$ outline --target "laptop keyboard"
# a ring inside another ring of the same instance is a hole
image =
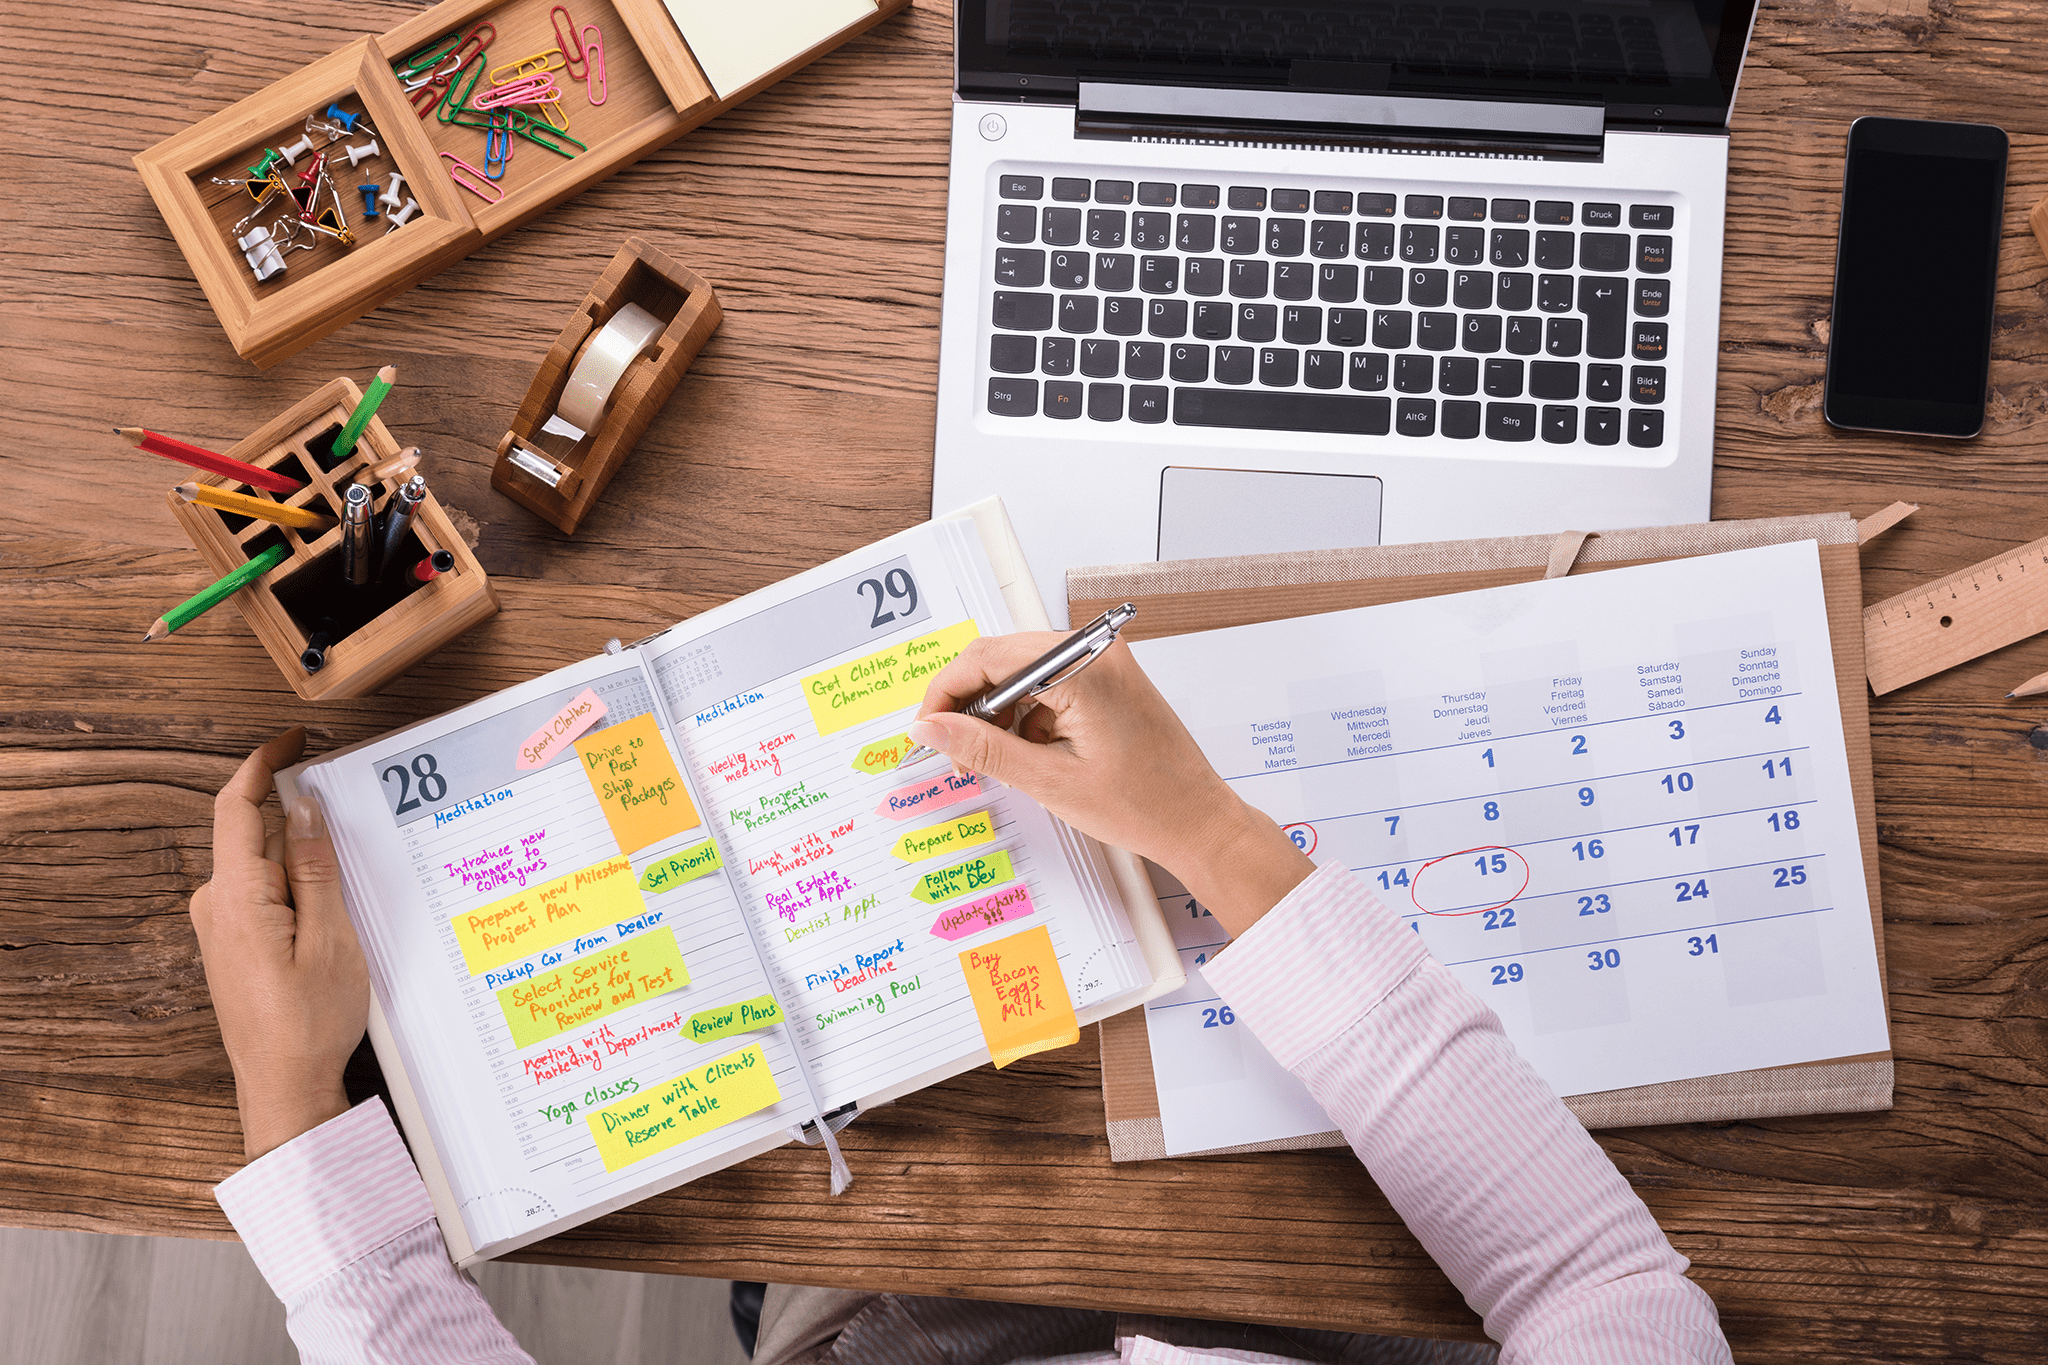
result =
[[[997,417],[1265,430],[1650,449],[1664,445],[1675,213],[1671,203],[1474,197],[1246,184],[1215,185],[1002,173],[996,210],[986,410]]]

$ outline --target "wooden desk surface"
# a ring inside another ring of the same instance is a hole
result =
[[[21,1225],[228,1237],[208,1188],[242,1163],[233,1096],[184,903],[209,872],[210,797],[249,748],[296,719],[322,751],[412,721],[686,616],[922,519],[928,510],[949,94],[950,10],[939,0],[916,9],[265,374],[234,357],[128,161],[134,152],[411,8],[367,1],[12,6],[6,142],[4,516],[0,539],[0,1220]],[[1925,510],[1865,553],[1870,601],[2048,531],[2048,266],[2024,219],[2048,186],[2048,14],[1938,0],[1766,5],[1753,41],[1734,128],[1714,515],[1741,517],[1920,501]],[[1600,1137],[1719,1304],[1739,1360],[2034,1360],[2048,1323],[2048,735],[2048,699],[2004,702],[2009,686],[2048,667],[2046,636],[1877,701],[1872,711],[1898,1095],[1890,1113],[1632,1130]],[[597,1265],[1471,1337],[1478,1323],[1346,1153],[1109,1165],[1092,1037],[999,1076],[987,1068],[864,1118],[844,1140],[859,1183],[828,1201],[816,1153],[786,1149],[543,1244],[545,1258]],[[431,451],[437,491],[474,519],[505,610],[373,699],[298,704],[235,612],[221,609],[162,645],[135,643],[147,621],[207,577],[160,502],[170,472],[107,434],[112,423],[140,423],[223,447],[337,372],[363,379],[387,361],[402,371],[384,420]],[[1841,154],[1849,121],[1867,112],[1996,120],[2014,135],[1988,427],[1967,445],[1838,433],[1818,413]],[[565,539],[488,489],[489,455],[572,301],[634,231],[715,281],[726,321],[578,537]]]

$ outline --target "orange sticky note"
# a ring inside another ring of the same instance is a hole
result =
[[[695,827],[700,821],[652,713],[644,714],[580,738],[574,746],[622,852],[629,854],[661,839]]]
[[[1042,926],[958,954],[978,1014],[981,1030],[998,1069],[1028,1055],[1073,1044],[1079,1039],[1077,1018],[1046,927]]]

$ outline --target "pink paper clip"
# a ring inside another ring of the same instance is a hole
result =
[[[504,190],[488,178],[484,172],[451,153],[443,152],[439,156],[450,163],[449,175],[455,183],[484,199],[488,203],[496,203],[504,197]],[[465,172],[470,177],[465,179]]]
[[[551,74],[542,73],[517,80],[475,96],[470,102],[470,107],[478,111],[485,111],[504,106],[538,103],[560,98],[560,92]]]
[[[593,23],[582,27],[581,36],[587,71],[586,86],[587,102],[593,106],[602,106],[607,97],[606,73],[603,42],[600,28]]]
[[[564,68],[570,77],[576,79],[586,79],[588,67],[582,71],[576,70],[576,64],[586,62],[586,54],[583,44],[579,38],[577,23],[563,5],[554,5],[550,12],[551,27],[564,60]],[[566,19],[568,26],[568,34],[564,35],[561,24]],[[574,57],[570,56],[572,44],[574,48]]]

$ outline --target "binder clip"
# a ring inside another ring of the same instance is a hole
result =
[[[272,238],[270,228],[258,225],[250,233],[235,240],[258,282],[265,282],[286,270],[286,264],[278,247]]]

